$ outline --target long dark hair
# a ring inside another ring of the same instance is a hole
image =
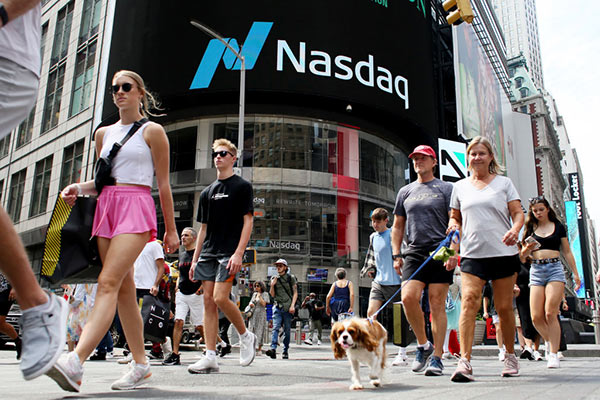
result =
[[[552,208],[547,200],[543,196],[539,196],[534,198],[530,199],[528,213],[525,222],[525,229],[524,238],[531,236],[538,224],[538,221],[533,212],[532,207],[537,204],[543,204],[548,210],[548,216],[549,220],[555,223],[561,223],[557,216],[555,212]]]

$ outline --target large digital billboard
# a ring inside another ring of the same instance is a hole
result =
[[[352,108],[352,114],[366,119],[384,118],[402,132],[402,122],[408,122],[415,130],[434,136],[437,131],[437,115],[433,79],[431,22],[429,0],[403,0],[391,1],[353,0],[304,1],[300,2],[256,0],[176,2],[172,1],[116,0],[107,79],[118,69],[132,69],[140,72],[152,90],[158,92],[168,112],[224,104],[237,104],[240,78],[240,63],[226,47],[189,23],[194,18],[219,33],[245,57],[247,100],[249,104],[266,103],[323,108],[332,107],[344,114],[348,103]],[[107,94],[103,117],[115,112]]]

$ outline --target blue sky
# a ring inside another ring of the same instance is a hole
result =
[[[597,222],[596,227],[600,229],[600,83],[598,75],[600,68],[600,10],[595,2],[587,0],[537,0],[538,27],[541,45],[542,66],[544,75],[545,87],[556,100],[559,112],[563,116],[572,147],[576,148],[583,173],[585,201],[590,215]]]

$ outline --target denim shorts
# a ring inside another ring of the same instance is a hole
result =
[[[530,281],[529,286],[546,286],[550,282],[561,282],[566,283],[566,281],[562,262],[558,261],[553,263],[541,264],[532,263],[530,271]]]

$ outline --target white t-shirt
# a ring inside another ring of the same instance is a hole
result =
[[[134,280],[136,289],[151,289],[156,280],[157,271],[156,260],[160,259],[164,259],[164,255],[162,247],[157,241],[153,241],[147,243],[142,251],[134,263]]]
[[[41,4],[39,4],[18,18],[9,21],[7,25],[0,28],[0,57],[8,59],[20,65],[33,72],[38,78],[40,77],[41,63],[40,47],[41,39],[41,24],[40,20],[41,10]]]
[[[502,238],[511,227],[511,220],[507,202],[521,199],[510,178],[497,175],[487,186],[480,190],[474,187],[469,178],[462,179],[454,184],[450,203],[450,207],[460,211],[462,216],[462,225],[460,251],[461,257],[480,258],[507,256],[518,254],[518,246],[507,246],[502,242]]]

